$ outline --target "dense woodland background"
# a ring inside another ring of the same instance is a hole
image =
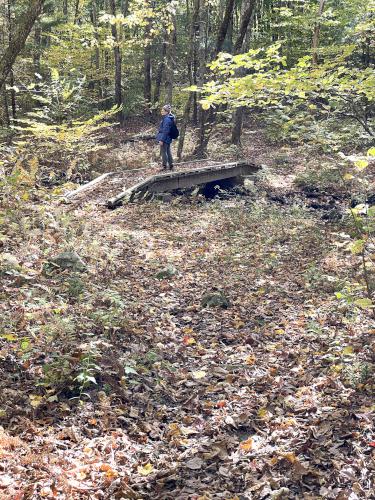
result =
[[[374,498],[375,410],[374,402],[375,348],[375,2],[369,0],[0,0],[0,498],[5,500],[64,499],[179,499],[183,500],[320,499],[353,500]],[[160,171],[160,160],[154,138],[160,118],[160,106],[171,102],[181,133],[172,150],[180,160],[175,172],[241,159],[262,166],[257,176],[239,185],[214,185],[141,199],[109,211],[107,201],[128,186]],[[69,193],[88,181],[100,178],[101,183],[68,199]]]
[[[118,105],[117,119],[125,127],[131,116],[151,120],[158,116],[160,104],[167,102],[172,103],[179,116],[183,131],[178,154],[183,152],[185,125],[192,124],[197,130],[195,154],[202,156],[206,152],[213,125],[224,120],[233,122],[231,142],[238,145],[241,139],[244,105],[261,115],[279,138],[310,138],[324,143],[340,121],[340,143],[345,138],[351,146],[368,142],[374,135],[373,124],[374,4],[365,0],[276,2],[251,0],[203,1],[57,1],[23,2],[10,0],[1,2],[1,84],[5,86],[2,92],[1,121],[3,138],[13,137],[8,127],[25,124],[19,120],[32,120],[36,123],[67,125],[75,120],[88,120]],[[202,87],[211,104],[216,106],[205,111],[199,104]],[[287,92],[278,85],[277,74],[288,87]],[[30,33],[24,47],[19,33]],[[214,68],[209,66],[222,53]],[[237,56],[250,51],[248,58]],[[189,93],[186,88],[199,89]]]

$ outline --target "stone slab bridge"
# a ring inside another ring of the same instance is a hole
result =
[[[203,161],[187,162],[176,164],[174,171],[163,172],[157,171],[151,176],[153,172],[151,168],[127,170],[120,172],[108,172],[88,183],[65,195],[65,200],[71,202],[89,198],[92,202],[96,197],[100,204],[105,205],[109,208],[114,208],[124,203],[134,201],[135,199],[158,193],[172,192],[178,190],[213,184],[232,186],[241,182],[244,177],[253,177],[262,167],[246,161],[223,163],[207,160]]]

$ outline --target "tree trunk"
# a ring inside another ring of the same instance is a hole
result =
[[[34,69],[36,73],[40,73],[40,69],[41,47],[41,40],[42,31],[41,26],[39,22],[37,22],[35,26],[34,39],[34,46],[35,44],[33,60],[34,65]]]
[[[198,46],[200,27],[199,17],[200,11],[200,0],[194,0],[194,6],[191,23],[190,32],[190,40],[189,63],[189,77],[191,85],[197,85],[198,79],[199,62],[198,53]],[[198,109],[197,94],[196,92],[193,93],[192,108],[192,121],[194,126],[197,126],[198,122]]]
[[[119,44],[119,38],[118,29],[116,23],[111,25],[112,36],[114,40],[114,49],[115,75],[115,104],[120,108],[118,114],[118,118],[121,125],[123,124],[122,97],[122,63],[121,52]],[[116,16],[116,7],[115,0],[109,0],[109,4],[110,12],[112,16]]]
[[[121,0],[121,11],[125,18],[126,17],[129,15],[129,0]]]
[[[249,2],[243,13],[240,27],[238,36],[234,46],[234,53],[237,54],[241,53],[246,35],[249,25],[253,18],[255,12],[255,8],[258,0],[249,0]]]
[[[144,42],[145,41],[143,58],[144,74],[143,96],[144,98],[146,115],[151,116],[152,90],[152,64],[151,60],[152,52],[152,18],[147,18],[147,23],[145,27]],[[145,5],[149,10],[154,8],[154,0],[145,0]]]
[[[8,101],[7,94],[6,92],[2,92],[1,94],[0,92],[0,125],[4,127],[9,127],[10,125],[10,119],[8,105]]]
[[[326,0],[319,0],[318,20],[315,24],[314,29],[312,43],[312,62],[314,66],[318,66],[318,51],[319,41],[320,31],[321,27],[320,20],[322,16]]]
[[[94,54],[94,58],[95,74],[94,79],[93,86],[95,86],[95,82],[97,83],[99,99],[102,99],[103,95],[101,81],[99,78],[100,66],[100,52],[99,43],[100,41],[98,31],[98,27],[97,4],[97,0],[93,0],[91,6],[91,21],[94,28],[94,35],[96,43]]]
[[[63,13],[64,17],[68,17],[68,0],[63,0]]]
[[[144,99],[146,107],[147,114],[150,114],[150,108],[152,96],[152,89],[151,66],[151,46],[148,40],[147,44],[144,49]]]
[[[77,24],[79,19],[80,1],[81,0],[76,0],[74,14],[74,24]],[[111,0],[110,0],[110,4],[111,2]]]
[[[173,100],[174,71],[175,65],[176,54],[177,34],[176,16],[172,13],[172,19],[171,19],[173,27],[170,34],[169,33],[166,60],[166,80],[165,84],[166,92],[166,99],[168,103],[172,104]]]
[[[226,6],[222,23],[221,24],[218,33],[215,53],[217,54],[221,52],[227,35],[228,31],[233,15],[233,11],[235,3],[235,0],[227,0]]]
[[[161,60],[159,64],[155,80],[154,98],[153,99],[154,107],[158,106],[160,100],[161,88],[162,81],[165,68],[165,60],[167,52],[167,35],[166,33],[162,46]]]
[[[250,25],[254,17],[257,0],[250,0],[249,4],[248,4],[243,13],[238,37],[235,43],[234,48],[234,53],[237,54],[241,53],[245,48],[246,43],[245,41],[247,37],[249,25]],[[233,113],[233,121],[232,130],[231,143],[235,145],[241,145],[241,140],[243,124],[243,116],[246,108],[242,106],[235,109]],[[240,70],[237,74],[237,76],[244,76],[245,72]]]
[[[208,112],[200,108],[200,120],[199,143],[193,153],[198,157],[205,157],[208,143],[216,121],[216,112],[212,107]],[[220,51],[227,35],[232,15],[233,15],[233,4],[228,0],[223,20],[218,35],[215,51],[211,58],[215,59],[218,54],[218,48]],[[200,82],[202,85],[204,78],[204,73],[205,67],[203,62],[202,66],[203,68],[203,77],[201,74]],[[201,55],[200,60],[205,62],[205,59]]]
[[[14,63],[17,57],[24,47],[27,39],[31,31],[36,20],[41,13],[45,0],[30,0],[27,11],[20,15],[16,21],[15,26],[15,32],[11,42],[0,59],[0,90],[1,90],[7,77],[11,71]]]
[[[187,125],[189,121],[190,109],[193,102],[193,98],[195,94],[196,93],[190,93],[187,101],[185,105],[183,117],[182,124],[180,128],[180,133],[178,145],[177,155],[178,159],[181,159],[183,151],[184,144],[186,133]]]
[[[12,87],[10,92],[11,98],[11,103],[12,117],[14,121],[16,118],[16,111],[17,107],[16,100],[16,93],[14,89],[14,74],[12,69],[9,74],[9,82],[11,87]],[[11,11],[12,4],[12,0],[8,0],[7,5],[7,10],[8,32],[8,38],[9,46],[13,45],[12,44],[12,31],[13,31]],[[7,113],[6,114],[9,123],[8,101],[6,96],[5,101],[5,105]]]

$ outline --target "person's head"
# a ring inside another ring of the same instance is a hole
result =
[[[170,104],[167,104],[163,106],[161,112],[162,115],[165,116],[171,113],[171,109],[172,109]]]

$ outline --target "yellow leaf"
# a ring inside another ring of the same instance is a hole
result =
[[[258,411],[258,417],[262,419],[266,418],[268,416],[268,412],[266,408],[260,408]]]
[[[205,101],[202,101],[201,103],[203,111],[204,110],[209,110],[211,106],[209,102]]]
[[[246,359],[246,364],[251,366],[255,364],[256,358],[254,355],[249,355]]]
[[[202,370],[198,370],[200,371],[196,371],[192,372],[192,374],[193,378],[199,380],[197,379],[201,379],[205,377],[206,376],[206,372]]]
[[[348,346],[344,348],[342,352],[343,355],[352,355],[353,353],[353,348],[352,346]]]
[[[28,192],[24,192],[21,197],[23,201],[28,201],[30,197],[29,193]]]
[[[187,345],[192,345],[196,344],[196,340],[192,337],[189,337],[185,336],[183,340],[184,344]]]
[[[276,334],[280,335],[285,333],[286,332],[282,329],[276,329],[275,332]]]
[[[293,464],[297,462],[298,460],[294,453],[292,452],[289,452],[285,453],[281,453],[282,457],[289,461],[289,462]]]
[[[245,326],[245,324],[241,319],[237,318],[235,318],[233,322],[234,327],[237,329],[239,329]]]
[[[6,335],[1,335],[0,338],[8,341],[13,341],[17,340],[17,337],[12,334],[4,334]]]
[[[331,370],[336,373],[340,373],[342,371],[343,367],[343,365],[339,365],[341,364],[337,365],[333,365],[331,366]]]
[[[368,165],[368,161],[364,160],[358,160],[356,161],[355,162],[355,166],[360,170],[361,170],[365,169]]]
[[[31,406],[35,408],[39,407],[42,403],[43,401],[43,397],[38,395],[31,395],[33,394],[29,395],[30,402]]]
[[[351,173],[346,173],[346,175],[345,173],[343,177],[344,179],[345,180],[350,180],[354,178],[354,175],[350,174]]]
[[[248,440],[243,441],[240,443],[240,447],[243,451],[247,452],[252,450],[253,446],[253,439],[251,438],[246,439]]]
[[[152,464],[148,463],[144,466],[138,466],[137,469],[138,473],[142,475],[142,476],[146,476],[150,474],[154,471]]]

